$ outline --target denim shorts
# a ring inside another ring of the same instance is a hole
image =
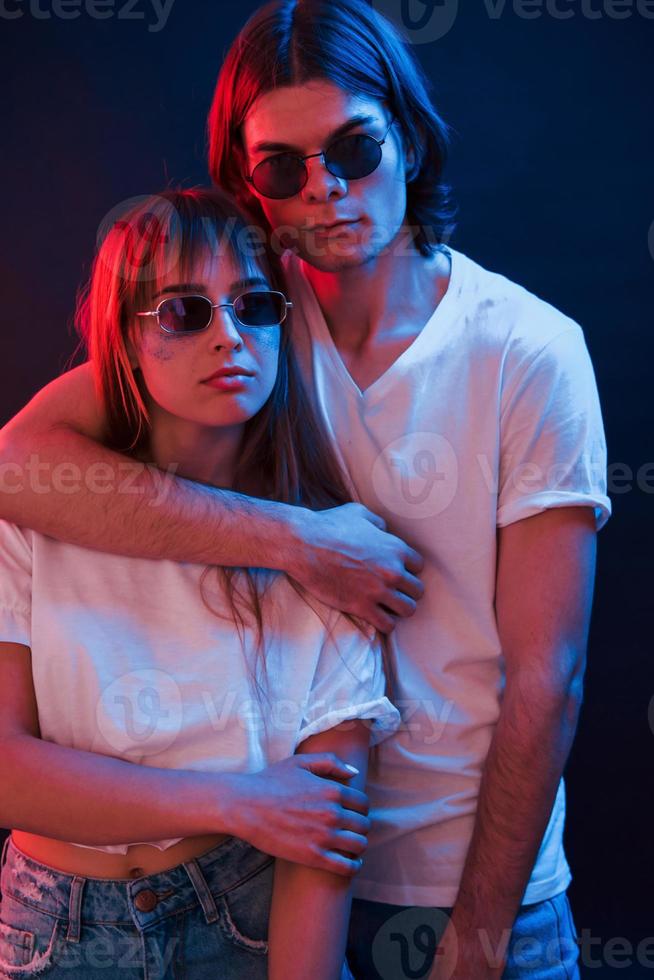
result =
[[[268,952],[267,936],[275,858],[232,836],[205,853],[165,871],[134,879],[105,879],[66,874],[24,855],[8,836],[2,853],[0,876],[0,980],[39,977],[49,980],[80,978],[87,980],[217,980],[266,980]]]
[[[403,980],[427,977],[434,960],[436,948],[451,914],[452,908],[403,907],[354,898],[352,905],[347,952],[349,965],[355,980]],[[579,949],[567,893],[563,891],[551,898],[519,908],[509,939],[502,980],[579,980]],[[496,943],[490,939],[488,946],[491,956]]]

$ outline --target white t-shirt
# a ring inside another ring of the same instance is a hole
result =
[[[394,904],[450,907],[454,904],[473,828],[482,771],[499,713],[505,672],[494,610],[497,528],[553,507],[575,505],[593,506],[598,530],[612,513],[606,490],[606,445],[594,373],[580,326],[555,308],[503,276],[489,271],[452,248],[452,270],[449,289],[413,343],[378,380],[362,393],[349,374],[335,346],[314,293],[305,276],[305,263],[288,250],[283,257],[292,301],[294,339],[303,372],[351,481],[357,499],[386,519],[390,529],[423,554],[425,594],[413,617],[400,620],[393,634],[399,689],[394,700],[403,715],[402,725],[380,748],[378,768],[370,768],[368,787],[373,825],[363,867],[352,885],[356,897]],[[564,890],[572,879],[562,845],[566,793],[561,779],[551,816],[522,903],[537,902]]]
[[[254,772],[291,755],[305,738],[352,718],[370,719],[371,746],[389,736],[400,722],[400,714],[387,698],[380,648],[339,613],[311,598],[311,607],[300,598],[282,574],[269,574],[263,602],[268,686],[259,666],[258,678],[265,690],[258,701],[233,620],[217,616],[203,602],[199,582],[206,566],[180,562],[123,557],[65,543],[0,520],[0,640],[29,645],[41,736],[45,741],[160,768],[221,772]],[[229,610],[212,568],[203,585],[208,604],[226,617]],[[129,843],[149,843],[163,851],[181,838],[152,842],[133,841],[89,848],[125,854]],[[249,667],[256,671],[254,630],[245,633]]]

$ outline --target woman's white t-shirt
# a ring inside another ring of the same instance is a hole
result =
[[[0,639],[31,647],[32,671],[41,737],[57,744],[161,768],[222,772],[255,772],[292,754],[304,739],[352,718],[370,719],[371,746],[388,737],[400,722],[399,713],[386,696],[380,646],[339,613],[312,598],[307,605],[282,574],[267,573],[263,600],[266,678],[254,653],[256,631],[245,629],[247,660],[213,568],[206,577],[201,596],[200,579],[206,566],[182,562],[125,557],[68,544],[5,521],[0,521]],[[155,841],[130,841],[90,848],[126,854],[128,844],[150,843],[162,851],[183,838]],[[248,665],[264,689],[258,698]]]
[[[606,491],[606,447],[595,377],[581,327],[554,307],[500,274],[491,272],[455,249],[449,249],[452,267],[448,290],[413,342],[382,376],[362,392],[345,367],[306,275],[304,262],[288,250],[283,256],[293,308],[293,337],[303,374],[350,481],[353,496],[386,520],[389,528],[423,555],[425,593],[414,616],[399,621],[392,636],[402,725],[379,749],[379,763],[369,769],[368,791],[372,824],[364,867],[352,882],[355,897],[399,905],[453,907],[474,825],[481,775],[498,718],[505,679],[503,657],[495,613],[497,529],[552,507],[583,506],[593,508],[598,531],[610,517],[611,503]],[[564,890],[572,879],[562,844],[566,792],[561,778],[551,815],[522,903],[538,902]]]

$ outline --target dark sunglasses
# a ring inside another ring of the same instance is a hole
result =
[[[195,294],[176,297],[162,300],[154,310],[136,313],[140,316],[157,316],[160,328],[168,334],[188,334],[205,330],[211,323],[214,309],[228,307],[232,309],[234,317],[244,327],[260,327],[278,325],[286,318],[287,310],[294,305],[287,300],[282,292],[270,290],[243,292],[230,303],[214,304],[207,297]]]
[[[285,152],[266,158],[254,168],[251,175],[244,178],[263,196],[275,199],[282,199],[294,196],[305,186],[308,180],[308,172],[305,161],[315,157],[323,157],[325,166],[330,173],[337,177],[348,180],[359,179],[369,175],[379,166],[382,158],[382,146],[395,119],[393,116],[383,139],[378,140],[368,134],[346,135],[335,140],[323,151],[303,157],[290,152]]]

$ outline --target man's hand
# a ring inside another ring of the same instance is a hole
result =
[[[313,595],[330,606],[359,617],[384,633],[390,633],[396,625],[396,617],[409,617],[415,612],[417,601],[423,596],[424,588],[417,576],[424,564],[421,555],[393,534],[387,533],[384,520],[360,504],[350,503],[339,507],[317,512],[301,509],[295,527],[297,544],[285,570]]]

